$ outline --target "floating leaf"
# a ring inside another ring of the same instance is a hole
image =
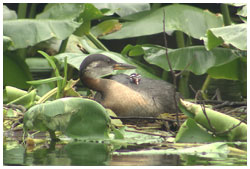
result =
[[[82,138],[93,139],[102,138],[100,139],[108,138],[109,125],[110,121],[109,117],[106,113],[106,109],[102,107],[99,103],[88,99],[76,98],[72,98],[68,97],[49,102],[48,102],[31,107],[25,114],[24,119],[24,128],[27,130],[36,129],[42,131],[56,131],[58,130],[64,132],[69,136],[73,138]]]
[[[223,143],[219,142],[217,143],[213,143],[205,145],[203,145],[195,147],[181,149],[177,149],[157,150],[145,150],[139,151],[121,152],[116,152],[113,154],[124,155],[157,155],[164,154],[168,155],[168,154],[187,155],[192,155],[207,158],[226,158],[228,153],[229,153],[229,149],[226,143]]]

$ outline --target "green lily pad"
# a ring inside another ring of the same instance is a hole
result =
[[[42,131],[62,131],[68,136],[72,138],[100,139],[109,138],[109,127],[110,121],[109,117],[106,112],[106,109],[96,102],[88,99],[74,98],[68,97],[49,102],[48,102],[31,107],[25,114],[24,119],[24,127],[26,130],[30,130],[34,129]]]

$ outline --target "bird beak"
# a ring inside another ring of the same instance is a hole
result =
[[[113,65],[113,69],[116,70],[123,70],[132,69],[136,69],[136,67],[128,64],[122,63],[117,63]]]

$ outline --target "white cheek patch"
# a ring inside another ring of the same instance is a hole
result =
[[[98,67],[99,64],[101,64],[101,61],[97,61],[93,62],[87,66],[86,70],[92,69],[96,67]]]

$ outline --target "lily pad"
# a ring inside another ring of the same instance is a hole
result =
[[[25,114],[24,119],[24,126],[25,130],[30,130],[34,129],[42,131],[60,131],[65,132],[66,135],[72,138],[100,139],[109,138],[109,127],[110,121],[109,117],[106,112],[106,109],[96,102],[88,99],[74,98],[68,97],[49,102],[48,102],[31,107]]]

